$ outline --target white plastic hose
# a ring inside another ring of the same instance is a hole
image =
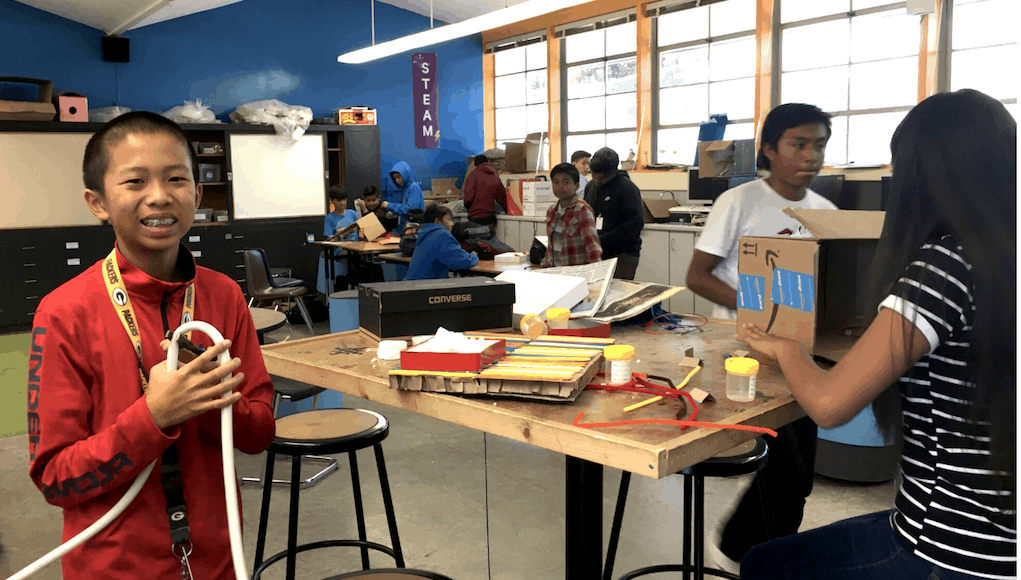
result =
[[[232,408],[227,405],[221,412],[223,470],[231,551],[236,579],[241,580],[249,578],[245,565],[236,479],[235,475]],[[23,580],[57,560],[95,535],[119,516],[136,497],[149,476],[154,466],[154,461],[142,471],[122,498],[103,516],[76,536],[9,578],[9,580]],[[182,325],[175,330],[168,352],[167,369],[174,372],[178,367],[179,346],[177,341],[182,334],[196,330],[203,332],[217,344],[225,339],[212,325],[199,321],[193,321]],[[221,366],[231,360],[229,352],[225,349],[216,359]],[[228,374],[222,381],[228,380],[232,375]]]

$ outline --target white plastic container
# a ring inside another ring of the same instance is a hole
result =
[[[603,354],[607,361],[606,379],[608,384],[619,385],[632,381],[631,365],[632,361],[636,353],[633,346],[625,345],[609,345],[604,347]]]

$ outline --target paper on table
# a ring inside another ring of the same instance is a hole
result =
[[[587,298],[572,309],[571,318],[580,318],[592,316],[597,313],[604,303],[605,297],[610,286],[618,259],[615,257],[610,259],[584,265],[545,268],[540,271],[546,273],[584,278],[588,286],[589,293]]]
[[[631,318],[649,309],[655,304],[666,300],[684,288],[681,288],[649,283],[635,283],[614,279],[607,294],[604,299],[604,307],[591,318],[594,322],[607,323]]]

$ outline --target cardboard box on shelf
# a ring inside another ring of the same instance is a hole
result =
[[[57,111],[58,120],[64,122],[88,122],[88,105],[86,97],[73,93],[65,93],[52,98]]]
[[[364,284],[359,286],[359,323],[368,334],[378,339],[434,334],[439,327],[455,331],[508,329],[512,326],[512,310],[515,299],[515,288],[514,284],[483,277]]]
[[[510,173],[523,173],[528,171],[526,148],[525,143],[518,143],[508,142],[504,144],[505,151],[504,166],[504,171]]]
[[[756,160],[755,139],[741,140],[701,141],[697,144],[699,178],[732,176],[741,175],[753,175],[756,171],[755,158]]]
[[[552,189],[552,185],[549,181],[543,180],[530,180],[521,182],[521,199],[523,203],[541,203],[555,201],[556,199]]]
[[[335,114],[339,124],[344,125],[373,125],[377,124],[376,110],[366,107],[348,107],[344,108],[339,108]]]
[[[7,76],[0,76],[0,83],[32,84],[37,86],[37,96],[35,101],[0,100],[0,120],[37,121],[52,121],[56,115],[56,109],[51,101],[53,85],[52,81],[27,77]]]
[[[817,210],[787,208],[783,211],[801,222],[815,238],[742,236],[740,242],[737,325],[755,324],[769,333],[799,341],[814,354],[837,361],[848,351],[873,318],[870,271],[886,213],[877,211]]]
[[[432,193],[432,197],[460,197],[461,191],[456,187],[457,177],[444,177],[442,178],[432,178],[432,184],[431,188]]]
[[[670,209],[677,206],[676,200],[670,199],[665,199],[649,200],[643,199],[643,214],[645,223],[662,223],[670,221]]]

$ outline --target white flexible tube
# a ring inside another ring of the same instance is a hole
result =
[[[233,425],[231,405],[221,409],[222,448],[224,481],[228,518],[228,526],[232,556],[236,579],[248,579],[244,558],[240,517],[234,462]],[[140,473],[122,498],[101,518],[70,540],[12,576],[7,580],[23,580],[57,560],[95,535],[120,515],[139,493],[155,465],[155,460]],[[224,340],[220,332],[211,325],[200,321],[193,321],[182,325],[174,332],[168,352],[167,367],[170,371],[177,370],[179,351],[178,339],[181,334],[196,330],[203,332],[216,344]],[[231,360],[229,352],[225,350],[216,358],[220,366]],[[222,381],[228,380],[232,375],[228,374]]]

